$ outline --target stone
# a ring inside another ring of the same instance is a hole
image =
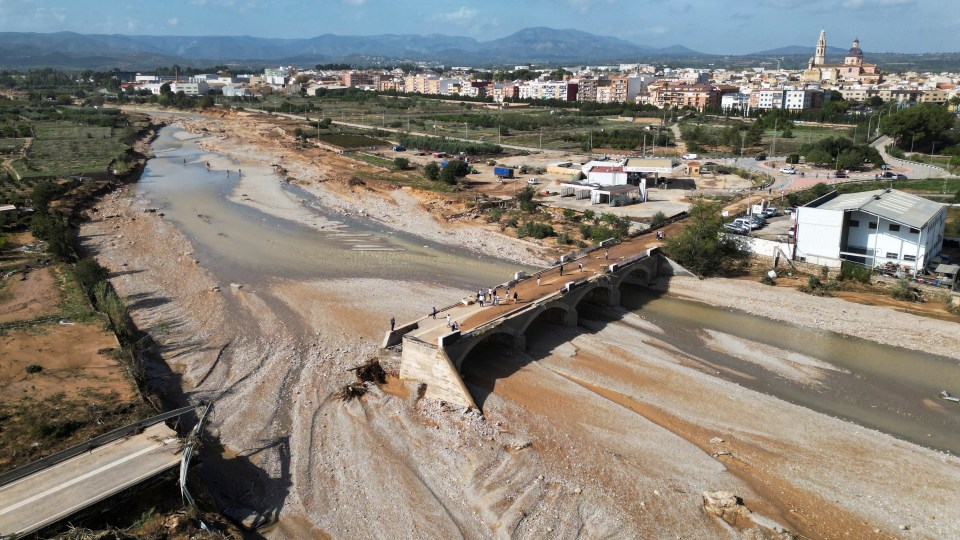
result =
[[[750,520],[750,510],[744,506],[741,499],[732,492],[728,491],[706,492],[702,493],[704,510],[708,513],[719,517],[732,526],[745,519]]]
[[[718,437],[714,437],[709,441],[711,445],[712,444],[719,444],[725,442],[722,438]]]

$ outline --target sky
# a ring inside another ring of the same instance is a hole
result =
[[[574,28],[656,47],[680,44],[702,52],[717,54],[742,54],[791,45],[815,46],[820,29],[826,28],[828,46],[848,48],[856,36],[865,52],[960,52],[960,7],[957,0],[488,0],[467,2],[459,0],[219,0],[0,0],[0,32],[72,32],[138,35],[245,35],[273,38],[305,38],[329,33],[342,35],[405,34],[442,34],[473,37],[481,41],[503,37],[526,27]]]

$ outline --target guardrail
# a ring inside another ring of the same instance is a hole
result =
[[[145,419],[94,438],[75,446],[43,458],[13,470],[0,475],[0,487],[31,475],[37,472],[119,439],[139,430],[195,410],[195,406],[188,406]]]

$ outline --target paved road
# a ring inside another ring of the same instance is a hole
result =
[[[29,534],[123,490],[143,480],[176,466],[180,460],[178,453],[180,446],[175,432],[162,422],[147,428],[140,434],[113,442],[14,482],[0,487],[0,536]]]
[[[876,148],[887,163],[905,169],[903,172],[908,178],[913,179],[940,178],[954,176],[945,170],[939,167],[902,160],[892,157],[886,152],[885,147],[893,143],[889,136],[884,136],[875,140],[871,145]]]

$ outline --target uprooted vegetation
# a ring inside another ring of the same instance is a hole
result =
[[[355,374],[356,379],[339,390],[335,395],[339,399],[343,401],[348,401],[365,395],[369,389],[371,385],[377,385],[386,383],[386,373],[377,359],[371,359],[363,364],[351,369]]]

